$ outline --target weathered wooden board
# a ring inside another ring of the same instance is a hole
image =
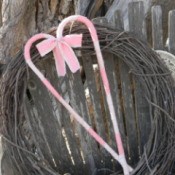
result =
[[[110,115],[106,99],[106,97],[102,81],[101,76],[98,68],[98,75],[96,77],[96,81],[100,86],[100,90],[99,94],[100,96],[100,101],[102,112],[102,116],[105,126],[105,128],[107,140],[106,140],[109,145],[110,145],[115,151],[116,147],[114,136],[113,127],[110,119]],[[112,159],[110,155],[109,154],[105,154],[105,158],[106,158],[104,162],[103,160],[103,164],[104,168],[106,163],[108,166],[108,168],[113,168],[110,166],[113,166],[111,162]]]
[[[120,68],[120,75],[121,81],[122,95],[123,115],[123,119],[125,122],[126,138],[127,136],[128,147],[129,163],[133,165],[138,161],[139,153],[137,146],[138,144],[137,125],[135,116],[134,105],[133,87],[132,78],[130,74],[129,73],[130,70],[129,69],[122,61],[119,62]]]
[[[162,50],[163,48],[163,36],[162,21],[162,11],[161,6],[153,6],[151,10],[152,14],[152,40],[153,44],[152,44],[154,49],[157,50],[157,49]]]
[[[124,28],[124,23],[121,16],[121,11],[119,10],[117,10],[114,15],[113,20],[114,25],[116,28],[117,29],[123,30]]]
[[[108,79],[110,83],[110,86],[112,98],[117,119],[120,132],[122,139],[123,144],[125,151],[126,156],[128,155],[127,144],[126,136],[125,134],[124,123],[122,114],[121,109],[121,103],[119,85],[119,76],[118,69],[119,71],[118,59],[117,57],[110,53],[108,53],[104,52],[103,55],[105,59],[105,66],[107,74]],[[110,129],[110,138],[114,149],[115,148],[117,151],[116,141],[115,141],[113,124],[112,123],[110,116],[109,114],[108,121]],[[116,171],[120,169],[120,165],[114,160],[114,166]],[[108,105],[106,103],[107,107],[108,109]]]
[[[66,163],[62,163],[64,162],[71,161],[68,151],[67,151],[65,142],[61,132],[61,126],[59,125],[55,111],[53,107],[51,99],[47,90],[38,78],[32,73],[31,77],[32,77],[29,81],[29,88],[31,96],[33,102],[35,107],[32,110],[32,105],[31,108],[29,120],[31,124],[32,128],[33,126],[38,126],[38,128],[33,128],[35,132],[35,136],[36,138],[38,134],[38,138],[35,139],[39,141],[37,142],[42,142],[40,146],[43,149],[42,152],[48,161],[50,162],[52,166],[58,168],[59,172],[64,172],[65,169],[69,169],[69,167]],[[61,153],[62,152],[65,154],[54,154],[59,151]],[[31,123],[34,122],[33,124]]]
[[[74,108],[77,113],[81,115],[84,120],[90,125],[91,125],[91,121],[90,121],[88,109],[85,96],[83,83],[82,82],[81,76],[79,71],[73,74],[68,69],[68,76],[69,80],[67,83],[68,88],[70,89],[69,91],[70,101],[70,105]],[[86,171],[90,173],[91,172],[92,174],[95,168],[96,170],[96,166],[98,167],[99,162],[100,164],[97,148],[97,144],[95,141],[76,121],[75,124],[75,130],[78,134],[80,144],[84,157],[86,163],[87,169]]]
[[[172,52],[170,53],[175,54],[175,26],[174,28],[175,24],[175,10],[173,10],[169,12],[169,16],[168,27],[169,28],[168,33],[169,43],[168,48],[169,52]]]
[[[138,139],[139,143],[138,144],[139,152],[142,156],[144,150],[144,146],[147,142],[150,134],[151,128],[150,110],[149,107],[147,100],[145,98],[143,88],[140,82],[137,82],[137,87],[135,91],[135,95],[136,113],[136,118],[138,133]],[[135,76],[134,78],[135,80],[139,77]],[[136,84],[135,85],[136,87]]]
[[[33,105],[28,101],[30,100],[26,98],[25,101],[25,115],[26,121],[27,121],[29,126],[32,130],[32,138],[35,143],[35,144],[38,154],[41,158],[42,159],[44,159],[48,161],[52,167],[55,167],[55,164],[54,164],[52,155],[50,153],[50,149],[47,143],[47,141],[44,141],[48,138],[45,138],[45,133],[43,131],[43,126],[41,126],[41,125],[38,118],[38,114],[36,113],[37,109],[33,107]],[[61,167],[60,170],[57,166],[58,169],[56,170],[59,172],[64,170]]]
[[[119,96],[118,84],[118,80],[116,74],[116,67],[118,66],[117,63],[117,59],[113,54],[107,53],[103,53],[105,60],[105,66],[109,82],[110,82],[110,86],[113,102],[115,109],[116,116],[119,123],[119,127],[121,134],[123,138],[124,139],[125,139],[124,130],[124,125],[123,120],[121,114],[121,106]],[[110,131],[114,133],[114,131]],[[116,144],[114,140],[115,146]],[[112,137],[111,139],[113,139]],[[113,126],[112,128],[113,129]]]
[[[102,116],[102,112],[100,102],[100,98],[97,90],[95,78],[94,72],[93,68],[92,57],[87,56],[83,58],[83,67],[85,72],[87,87],[88,88],[91,101],[93,110],[95,126],[95,128],[97,132],[105,141],[106,139],[105,127],[104,122]]]
[[[150,133],[149,129],[149,126],[146,124],[150,122],[149,113],[149,111],[148,104],[144,98],[144,94],[141,90],[140,82],[139,82],[137,77],[134,77],[133,81],[134,85],[135,101],[135,106],[133,106],[133,110],[135,110],[135,113],[136,131],[138,135],[138,145],[139,153],[143,154],[143,148],[147,140]],[[140,38],[145,41],[146,39],[146,35],[145,30],[146,32],[145,25],[145,21],[143,13],[144,13],[144,9],[143,2],[134,2],[129,5],[129,16],[130,14],[129,21],[129,27],[130,31],[134,33],[139,38]]]
[[[87,56],[83,58],[83,65],[85,72],[87,87],[89,89],[89,93],[91,101],[91,105],[93,106],[93,115],[94,119],[95,129],[100,136],[107,142],[109,141],[109,135],[107,125],[107,121],[105,121],[105,117],[102,109],[103,107],[101,106],[103,102],[102,103],[102,98],[100,98],[99,90],[100,91],[98,86],[100,85],[96,80],[96,76],[99,76],[99,70],[97,67],[98,71],[93,69],[93,63],[92,59],[96,59],[96,57],[91,57]],[[101,168],[107,168],[112,169],[113,167],[112,168],[111,156],[107,153],[105,149],[100,146],[99,153],[99,154],[101,157]]]
[[[143,40],[147,39],[146,38],[146,29],[144,17],[144,6],[142,1],[137,1],[139,2],[132,2],[128,4],[128,13],[129,27],[129,31],[135,34],[139,38]]]
[[[66,143],[67,148],[72,161],[71,160],[72,164],[69,169],[73,168],[75,174],[76,173],[84,173],[82,172],[86,170],[84,168],[85,164],[83,162],[83,157],[82,159],[80,148],[79,150],[80,145],[78,142],[73,126],[72,122],[72,118],[66,109],[50,94],[52,100],[52,104],[58,120],[59,124],[60,125],[62,129],[61,131],[64,138],[64,140]],[[47,76],[50,81],[52,84],[56,89],[63,97],[69,104],[69,97],[68,92],[69,90],[67,86],[66,87],[68,80],[69,82],[68,77],[58,78],[56,70],[52,65],[54,65],[54,63],[50,65],[48,64],[44,64],[44,68],[46,72],[48,72]],[[78,170],[77,167],[80,166],[83,168],[80,170]]]

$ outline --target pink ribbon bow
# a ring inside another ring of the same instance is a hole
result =
[[[81,68],[78,60],[72,48],[72,47],[74,48],[81,47],[82,45],[82,34],[70,34],[72,35],[67,35],[63,37],[59,38],[49,38],[43,41],[36,45],[37,48],[41,56],[45,56],[47,54],[51,51],[53,51],[53,53],[55,60],[56,67],[58,75],[59,76],[65,76],[66,72],[66,66],[65,62],[66,62],[71,71],[74,73]]]

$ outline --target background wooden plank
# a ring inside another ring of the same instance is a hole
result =
[[[89,89],[90,96],[92,103],[92,104],[94,111],[93,116],[94,114],[94,121],[96,128],[97,132],[105,141],[109,143],[109,134],[107,126],[107,121],[105,121],[104,116],[104,114],[102,114],[102,108],[104,108],[100,105],[102,105],[102,98],[100,98],[101,93],[99,93],[98,86],[100,85],[100,81],[96,81],[96,76],[99,76],[99,69],[97,65],[96,65],[97,67],[95,71],[93,69],[93,63],[92,59],[96,59],[96,57],[91,57],[87,56],[83,58],[83,64],[85,72],[86,80],[88,89]],[[101,164],[101,168],[107,168],[112,170],[113,168],[113,164],[111,161],[112,158],[110,154],[106,152],[106,150],[100,146],[99,153],[101,156],[102,163]],[[98,73],[97,71],[98,68]]]
[[[163,37],[162,22],[162,11],[161,6],[153,6],[151,10],[152,14],[152,35],[153,49],[158,50],[156,49],[162,50],[164,48],[163,45]]]
[[[173,10],[169,12],[169,16],[168,27],[169,28],[168,31],[169,44],[168,47],[169,52],[172,52],[170,53],[175,54],[175,10]]]
[[[104,140],[106,140],[106,135],[104,122],[102,116],[102,112],[100,103],[100,99],[99,94],[98,94],[96,85],[94,72],[93,68],[92,57],[88,56],[87,56],[83,58],[83,67],[85,72],[87,87],[88,88],[91,101],[94,112],[93,111],[95,125],[95,129]]]
[[[130,70],[129,69],[125,63],[124,63],[120,60],[119,64],[120,66],[120,74],[121,82],[122,94],[123,112],[123,117],[124,119],[128,145],[128,161],[130,165],[134,165],[137,163],[139,155],[138,144],[138,140],[137,125],[135,115],[134,107],[134,103],[133,98],[134,100],[133,93],[133,87],[131,77],[129,73]]]
[[[81,115],[84,120],[90,125],[91,125],[91,120],[90,122],[89,115],[86,100],[85,96],[84,87],[82,81],[81,76],[79,71],[73,74],[71,73],[69,69],[67,70],[68,74],[69,81],[67,85],[70,90],[69,91],[70,101],[70,105],[74,108],[77,113]],[[99,166],[100,166],[100,161],[97,149],[97,144],[95,140],[86,132],[83,127],[78,124],[80,123],[75,122],[75,129],[78,135],[81,148],[83,152],[85,161],[86,162],[87,170],[86,170],[89,174],[93,173],[95,169]]]
[[[102,117],[104,121],[105,125],[105,129],[107,138],[107,142],[113,149],[117,151],[115,142],[114,133],[113,127],[111,121],[108,107],[106,99],[106,96],[104,88],[101,77],[100,73],[99,68],[97,68],[95,77],[98,90],[98,92],[100,96],[100,101],[102,112]],[[115,171],[116,165],[118,169],[118,163],[117,161],[113,159],[109,153],[104,152],[105,154],[104,156],[103,167],[111,170]]]
[[[24,108],[25,108],[25,117],[28,124],[32,131],[32,138],[34,141],[36,147],[37,153],[41,159],[43,159],[47,161],[50,165],[50,166],[55,167],[55,163],[54,165],[52,154],[51,156],[50,151],[45,137],[43,136],[45,135],[43,131],[43,127],[41,126],[38,118],[37,109],[30,103],[28,98],[26,96]],[[61,169],[59,171],[59,167],[57,167],[57,171],[59,172],[63,170]],[[32,144],[32,139],[31,142]],[[34,149],[33,151],[35,151]]]
[[[133,85],[138,87],[135,87],[135,95],[136,113],[136,118],[138,125],[138,129],[139,149],[140,154],[142,155],[144,150],[144,146],[147,142],[150,134],[151,129],[151,125],[150,110],[148,103],[144,96],[144,92],[141,83],[138,81],[136,81],[134,82],[137,84]],[[138,77],[136,76],[134,76],[134,79],[137,80]]]
[[[58,169],[60,172],[64,173],[64,170],[69,169],[69,165],[63,162],[71,162],[70,156],[67,150],[65,142],[61,132],[61,126],[59,125],[55,111],[53,107],[51,99],[47,90],[39,79],[32,73],[31,72],[31,77],[29,81],[29,88],[31,96],[32,99],[35,107],[34,110],[35,119],[37,120],[37,124],[39,127],[37,132],[41,131],[42,137],[37,139],[42,139],[43,142],[45,142],[45,147],[44,145],[40,145],[42,149],[46,149],[47,147],[47,151],[45,151],[45,154],[47,154],[47,159],[45,160],[50,160],[50,162],[54,168]],[[64,153],[64,155],[62,154],[55,154],[58,153],[58,150]]]
[[[72,165],[70,161],[70,170],[71,168],[74,173],[74,174],[83,173],[85,170],[85,164],[83,163],[83,159],[81,155],[80,145],[76,138],[76,134],[74,131],[73,125],[72,123],[72,119],[70,115],[66,109],[50,94],[52,100],[52,104],[58,120],[60,127],[61,125],[62,130],[62,134],[63,136],[70,154],[73,165]],[[60,77],[58,78],[56,70],[54,66],[54,62],[51,63],[53,64],[44,64],[44,68],[47,73],[48,71],[47,77],[50,81],[51,83],[62,96],[67,102],[68,104],[69,102],[69,97],[68,92],[69,90],[67,86],[66,87],[68,80],[69,82],[68,77]],[[79,166],[81,166],[81,169],[78,169]]]
[[[114,14],[113,20],[114,24],[114,25],[116,28],[117,29],[124,30],[124,24],[123,19],[121,15],[121,11],[120,10],[116,10]]]
[[[121,85],[119,69],[119,61],[118,57],[108,53],[104,53],[105,57],[105,64],[111,87],[112,96],[113,98],[113,102],[115,107],[115,111],[117,116],[117,120],[119,125],[119,128],[121,135],[124,148],[126,157],[128,158],[129,157],[128,152],[127,138],[126,137],[125,126],[122,113],[121,89]],[[112,22],[114,26],[114,28],[121,30],[121,31],[124,30],[124,23],[123,18],[121,15],[121,11],[117,9],[114,13],[113,17],[110,20],[111,24]],[[121,168],[119,164],[116,164],[115,160],[114,162],[114,167],[117,172],[120,168]],[[106,56],[108,60],[107,62],[106,60]],[[108,17],[107,19],[109,20]]]
[[[116,57],[114,61],[114,57],[113,54],[107,53],[103,53],[104,60],[108,78],[110,83],[114,106],[115,106],[115,110],[119,124],[119,128],[121,132],[122,139],[125,149],[126,155],[128,154],[127,147],[126,139],[126,135],[124,135],[124,131],[123,120],[120,111],[121,109],[119,100],[118,87],[117,77],[115,73],[116,73]],[[111,121],[105,93],[102,82],[102,80],[100,79],[102,94],[101,94],[103,98],[102,99],[104,106],[104,108],[106,115],[105,115],[108,133],[110,139],[109,141],[110,145],[117,150],[114,134],[113,126]],[[120,15],[120,11],[118,9],[115,13],[114,17],[109,21],[109,19],[107,19],[108,21],[107,23],[106,18],[99,20],[99,18],[96,19],[96,22],[101,24],[104,25],[108,24],[109,25],[114,28],[118,28],[119,30],[123,30],[123,21]],[[111,161],[112,159],[114,170],[116,170],[117,171],[121,169],[120,165],[112,158]]]
[[[146,27],[144,15],[144,6],[143,1],[139,1],[137,2],[132,2],[128,4],[128,13],[129,27],[129,31],[133,33],[135,34],[133,35],[137,35],[137,37],[143,40],[146,40]]]
[[[104,17],[99,17],[92,19],[92,20],[94,24],[96,24],[107,25],[108,24],[108,20]]]
[[[110,83],[110,86],[112,98],[117,119],[120,132],[121,135],[126,157],[128,157],[128,151],[127,146],[128,148],[127,142],[125,130],[123,118],[122,113],[121,103],[120,96],[120,90],[118,89],[119,85],[119,64],[118,60],[119,61],[117,57],[110,53],[104,52],[103,55],[105,59],[105,66],[107,74],[108,79]],[[118,151],[116,144],[116,142],[114,136],[114,132],[113,125],[109,114],[108,121],[111,133],[110,138],[112,142],[113,148],[114,148]],[[120,170],[120,166],[114,159],[114,167],[116,171]],[[108,109],[108,105],[106,103],[107,107]]]
[[[119,98],[118,86],[118,82],[116,74],[115,74],[116,72],[118,60],[116,62],[117,56],[116,58],[113,54],[107,53],[103,53],[105,60],[105,66],[109,82],[110,82],[110,86],[112,97],[113,103],[115,107],[115,111],[117,119],[117,120],[119,123],[119,127],[122,138],[125,139],[124,129],[124,125],[123,120],[121,114],[121,106]],[[115,146],[116,146],[115,140],[116,139],[112,138],[113,141]],[[111,119],[110,122],[112,122]],[[113,130],[111,131],[115,132]],[[113,127],[111,128],[113,129]],[[111,124],[112,126],[112,123]]]
[[[148,136],[150,132],[150,130],[144,130],[149,128],[148,127],[147,124],[150,120],[148,108],[148,104],[146,100],[145,99],[144,94],[141,89],[140,83],[138,77],[132,77],[133,82],[134,86],[135,102],[135,106],[133,107],[133,111],[135,107],[135,110],[136,126],[138,137],[138,148],[141,155],[143,152],[143,148],[145,144],[147,141]],[[144,16],[143,14],[144,10],[143,2],[133,2],[135,3],[130,3],[129,7],[129,16],[129,27],[130,31],[134,32],[134,33],[136,36],[144,41],[146,41],[145,25],[145,21]]]

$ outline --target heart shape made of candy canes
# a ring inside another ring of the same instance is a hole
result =
[[[35,73],[46,87],[53,95],[69,112],[90,135],[102,146],[120,163],[123,169],[125,175],[129,175],[132,170],[132,168],[127,164],[120,134],[117,121],[113,103],[110,91],[109,81],[108,80],[100,47],[96,30],[92,22],[85,17],[78,15],[74,15],[64,19],[59,25],[56,33],[57,37],[47,34],[42,33],[34,35],[33,37],[29,39],[25,46],[24,51],[24,57],[26,62],[29,66]],[[30,49],[33,43],[41,39],[46,39],[40,43],[36,46],[42,57],[43,56],[53,50],[53,53],[55,60],[57,72],[59,76],[64,76],[66,73],[65,62],[73,73],[77,71],[80,67],[78,60],[75,54],[72,49],[72,47],[81,47],[82,35],[73,34],[64,36],[62,35],[64,27],[70,22],[74,22],[72,21],[76,21],[84,23],[88,28],[92,38],[97,57],[97,59],[106,95],[109,108],[110,114],[114,129],[116,142],[118,150],[118,154],[94,131],[89,124],[85,121],[82,118],[61,96],[44,76],[37,68],[33,63],[31,59],[30,53]]]

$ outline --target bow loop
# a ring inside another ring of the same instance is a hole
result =
[[[56,38],[50,38],[48,39],[47,39],[37,44],[36,46],[39,52],[42,57],[44,56],[50,52],[56,47],[57,43]]]
[[[67,35],[61,38],[49,38],[43,41],[36,45],[37,48],[41,56],[45,56],[47,54],[51,51],[53,51],[53,53],[55,60],[56,67],[58,75],[59,76],[65,76],[66,72],[66,68],[65,63],[66,62],[71,71],[74,73],[81,68],[78,60],[72,48],[72,47],[74,48],[81,47],[82,43],[82,34],[70,34],[72,35]]]

